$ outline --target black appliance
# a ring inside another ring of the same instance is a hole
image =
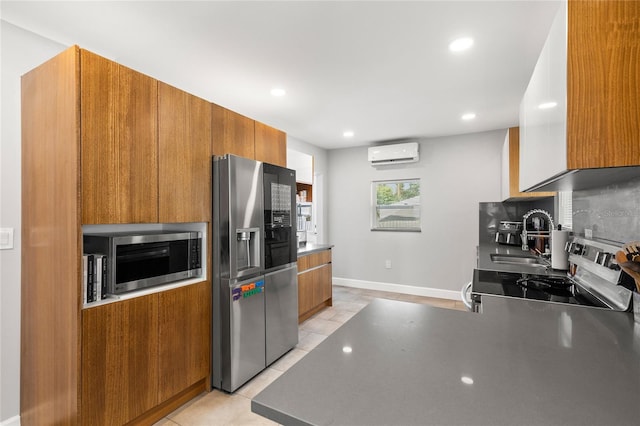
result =
[[[566,243],[565,249],[569,254],[569,271],[566,275],[558,274],[536,274],[490,270],[474,270],[473,279],[463,290],[463,299],[471,311],[477,312],[481,310],[482,296],[509,297],[555,303],[561,303],[622,311],[628,311],[631,307],[632,290],[634,285],[633,280],[627,275],[623,273],[615,261],[615,253],[622,244],[599,240],[574,237]]]
[[[107,293],[112,294],[118,294],[180,280],[202,276],[201,260],[202,256],[201,249],[202,239],[201,232],[159,231],[133,233],[129,232],[94,234],[83,234],[84,253],[98,253],[107,256]]]
[[[280,267],[284,267],[297,261],[296,230],[294,226],[296,176],[294,170],[281,167],[272,164],[264,163],[263,168],[264,217],[265,269],[267,271]]]

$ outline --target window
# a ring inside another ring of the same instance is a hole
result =
[[[372,216],[371,229],[378,231],[407,231],[420,232],[420,183],[419,179],[408,179],[402,180],[372,181]]]

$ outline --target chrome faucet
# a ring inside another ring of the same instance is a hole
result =
[[[522,239],[522,250],[525,251],[529,250],[527,237],[550,238],[551,232],[554,228],[554,224],[553,220],[551,216],[547,211],[540,209],[533,209],[526,213],[523,217],[523,230],[521,235]],[[535,214],[540,214],[546,216],[548,224],[548,231],[542,231],[538,230],[534,233],[528,233],[527,230],[526,223],[530,216]]]

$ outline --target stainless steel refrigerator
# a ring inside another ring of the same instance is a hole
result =
[[[213,159],[213,259],[212,372],[212,386],[229,392],[233,392],[298,343],[297,316],[297,270],[291,248],[295,248],[295,232],[286,234],[287,195],[290,190],[295,198],[295,172],[272,165],[232,155]],[[293,172],[293,181],[278,177]],[[277,178],[265,173],[265,169],[272,172],[277,167]],[[275,216],[276,224],[270,219],[265,229],[265,219]],[[277,207],[274,214],[273,204]]]

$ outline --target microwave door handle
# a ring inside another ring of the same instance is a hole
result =
[[[169,250],[165,248],[166,249],[157,250],[153,251],[149,251],[142,253],[122,255],[118,255],[117,258],[119,260],[126,261],[130,261],[143,259],[148,258],[165,257],[169,255]]]

